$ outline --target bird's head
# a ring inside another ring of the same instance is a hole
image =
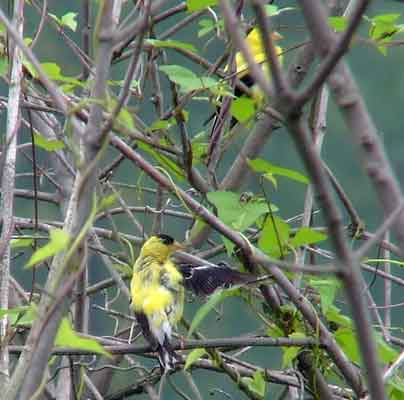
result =
[[[161,262],[165,262],[170,256],[172,254],[176,251],[185,248],[180,243],[174,240],[171,236],[163,234],[158,234],[160,235],[151,236],[144,244],[141,250],[141,256],[146,257],[152,257]]]

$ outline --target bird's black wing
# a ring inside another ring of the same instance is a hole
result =
[[[253,277],[248,274],[239,272],[232,269],[225,263],[218,263],[218,265],[195,265],[187,263],[180,263],[178,267],[184,278],[184,286],[198,295],[208,295],[213,293],[216,289],[223,288],[227,288],[235,284],[247,283],[253,281]]]
[[[157,348],[158,343],[151,331],[150,328],[148,320],[146,316],[143,312],[135,312],[135,316],[137,321],[146,340],[154,350]]]

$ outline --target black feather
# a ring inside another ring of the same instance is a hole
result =
[[[163,344],[160,344],[156,338],[153,335],[150,329],[148,321],[145,313],[135,312],[135,316],[138,323],[146,340],[149,344],[151,346],[152,350],[157,352],[160,366],[162,371],[175,369],[175,364],[178,360],[178,357],[171,345],[168,337],[165,336]]]
[[[170,236],[165,234],[160,234],[156,236],[159,238],[160,238],[165,245],[172,245],[174,243],[174,239]]]
[[[157,350],[160,366],[163,372],[168,370],[172,370],[175,369],[175,364],[179,361],[178,357],[176,353],[172,347],[170,342],[166,335],[163,345],[158,344]]]
[[[225,263],[221,262],[214,266],[210,265],[195,265],[184,263],[179,264],[179,269],[184,278],[184,284],[187,289],[191,290],[198,295],[209,295],[219,288],[228,288],[233,285],[237,284],[246,283],[253,279],[250,275],[236,271],[231,268]]]
[[[212,113],[203,123],[203,126],[206,126],[210,121],[214,120],[211,130],[212,134],[215,131],[216,127],[220,121],[219,122],[220,112],[220,106],[216,106],[216,112]],[[244,71],[244,75],[240,76],[240,80],[246,87],[251,88],[255,83],[255,81],[248,71]],[[246,93],[240,88],[237,85],[234,90],[234,95],[237,99]],[[230,122],[229,129],[232,129],[239,121],[234,117],[232,117]],[[221,102],[224,100],[221,98]]]
[[[150,345],[154,351],[158,348],[158,343],[151,331],[149,325],[147,318],[145,314],[140,312],[135,312],[135,316],[137,321],[146,340]]]

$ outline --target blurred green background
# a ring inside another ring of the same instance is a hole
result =
[[[361,90],[399,180],[403,183],[404,175],[403,107],[404,101],[404,75],[403,71],[404,49],[399,46],[390,48],[385,57],[373,45],[362,42],[356,38],[349,54],[346,58]],[[353,147],[350,133],[344,125],[336,106],[331,99],[327,121],[328,125],[322,153],[325,160],[338,178],[357,209],[366,222],[366,229],[372,231],[382,222],[382,214],[373,190],[360,165],[357,149]],[[235,336],[241,333],[251,332],[261,325],[249,312],[249,308],[239,299],[227,300],[218,315],[212,314],[203,324],[201,331],[213,337]],[[80,67],[75,55],[70,51],[59,36],[50,27],[45,27],[35,51],[41,62],[54,62],[60,65],[65,76],[80,74]],[[274,164],[304,171],[301,161],[287,132],[282,128],[276,131],[260,155]],[[282,218],[290,218],[302,211],[305,189],[301,184],[280,178],[278,190],[266,186],[272,202],[279,206]],[[295,1],[274,2],[280,7],[297,7],[294,11],[284,13],[273,20],[276,27],[283,35],[282,46],[286,49],[306,40],[308,34]],[[209,393],[214,400],[228,397],[216,389],[224,390],[236,399],[242,396],[228,379],[214,373],[198,371],[194,374],[203,393]],[[173,38],[193,43],[199,50],[201,55],[212,60],[223,52],[223,43],[217,40],[207,42],[206,37],[197,39],[198,23],[194,22],[177,33]],[[191,137],[206,129],[203,123],[212,112],[214,106],[193,100],[187,109],[190,113],[188,127]],[[281,353],[276,350],[264,351],[260,348],[246,353],[243,359],[256,362],[263,366],[281,369]],[[114,322],[100,311],[93,311],[91,317],[90,331],[98,336],[111,334]],[[404,7],[402,3],[390,0],[375,1],[366,14],[372,16],[381,13],[402,13]],[[80,2],[60,1],[49,1],[49,11],[60,17],[67,12],[80,12]],[[124,161],[114,179],[135,185],[139,176],[132,164]],[[13,274],[28,290],[31,280],[30,273],[22,269],[29,255],[17,259],[13,267]],[[189,225],[183,222],[170,220],[165,225],[165,231],[182,240]],[[90,281],[95,282],[109,275],[98,258],[93,256],[90,268]],[[131,205],[155,204],[153,198],[137,196],[135,190],[127,189],[122,192]],[[184,65],[196,71],[202,71],[199,67],[173,51],[167,50],[168,63]],[[38,21],[38,15],[27,5],[25,36],[29,36],[35,31]],[[146,89],[145,100],[138,111],[144,121],[151,122],[156,119],[154,109],[148,101]],[[16,199],[16,212],[18,216],[33,217],[32,201]],[[60,219],[59,210],[46,204],[40,208],[40,219]],[[222,175],[231,163],[243,143],[241,138],[220,165]],[[157,35],[181,20],[185,14],[180,14],[156,27]],[[245,182],[243,189],[261,194],[259,180],[254,177]],[[125,216],[116,218],[120,231],[134,233],[133,227]],[[403,326],[403,314],[400,308],[392,309],[392,326]],[[186,307],[186,316],[189,321],[201,302],[194,299]],[[377,302],[382,300],[382,281],[377,279],[372,291]],[[131,381],[133,372],[129,370],[113,383],[118,386]],[[29,172],[31,167],[24,157],[18,159],[18,172]],[[393,284],[393,303],[404,302],[403,294]],[[122,79],[125,65],[113,67],[113,79]],[[22,178],[17,181],[18,188],[31,188],[31,179]],[[114,304],[114,309],[126,311],[129,304],[121,297],[120,301]],[[1,135],[5,132],[5,110],[0,113]],[[29,141],[29,132],[23,129],[19,139],[20,143]],[[294,59],[295,51],[288,51],[285,56],[286,66]],[[173,379],[187,390],[187,386],[180,375]],[[152,217],[137,215],[147,227]],[[102,305],[105,301],[101,294],[91,300]],[[363,23],[361,32],[365,38],[370,25]],[[69,36],[79,42],[81,36],[68,31]],[[7,95],[5,86],[0,84],[0,95]],[[268,398],[277,391],[276,385],[272,385]],[[42,153],[39,160],[46,166],[46,155]],[[165,399],[178,398],[169,391]],[[44,185],[41,190],[53,190],[50,185]],[[40,270],[40,280],[44,279],[46,272]],[[395,275],[404,276],[401,272],[394,270]],[[143,177],[142,184],[151,183]],[[316,217],[316,222],[321,224],[321,217]],[[104,222],[99,225],[109,227],[108,223]],[[179,2],[170,2],[167,7]],[[399,21],[404,24],[404,15]],[[4,9],[5,0],[0,5]],[[368,282],[373,277],[367,276]]]

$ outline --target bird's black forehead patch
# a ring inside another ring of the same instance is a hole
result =
[[[160,238],[165,245],[170,245],[174,243],[174,239],[170,236],[165,234],[160,234],[156,236],[159,238]]]

